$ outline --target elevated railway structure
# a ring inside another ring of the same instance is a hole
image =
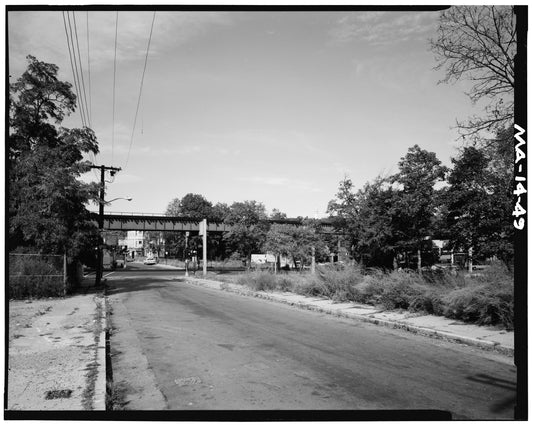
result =
[[[103,215],[103,230],[126,231],[132,230],[141,231],[180,232],[192,232],[199,231],[201,220],[194,218],[179,216],[171,216],[154,214],[132,213],[108,213]],[[207,232],[214,232],[221,233],[229,231],[232,226],[222,221],[207,221]],[[326,220],[317,220],[320,229],[320,233],[331,234],[342,234],[337,232],[332,223]],[[304,225],[303,220],[299,219],[290,218],[288,219],[272,219],[264,220],[270,223],[285,224],[300,226]],[[96,223],[98,221],[98,213],[91,213]]]

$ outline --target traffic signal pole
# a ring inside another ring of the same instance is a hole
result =
[[[109,167],[103,165],[97,166],[92,164],[91,169],[100,169],[100,181],[99,208],[98,225],[99,235],[98,240],[97,263],[95,286],[99,287],[101,284],[103,272],[103,239],[102,235],[104,224],[104,216],[105,194],[105,171],[107,170],[111,171],[112,175],[117,172],[121,170],[121,168]]]

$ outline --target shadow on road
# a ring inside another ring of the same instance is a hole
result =
[[[515,382],[499,378],[497,378],[484,374],[476,374],[478,375],[471,376],[467,378],[468,380],[497,387],[514,392],[516,391],[516,384]],[[502,400],[491,405],[490,410],[495,413],[503,411],[508,409],[512,407],[516,402],[516,395],[513,395],[506,397]]]
[[[168,287],[169,282],[171,282],[168,278],[150,277],[150,279],[126,278],[108,282],[107,287],[107,295],[113,295],[123,293],[135,292],[147,290],[160,289]],[[172,281],[173,283],[180,282],[184,282],[184,278],[178,277]]]
[[[499,378],[495,378],[485,374],[479,374],[472,376],[468,377],[469,380],[480,383],[484,383],[490,385],[513,391],[516,390],[516,383],[512,381],[506,380]]]

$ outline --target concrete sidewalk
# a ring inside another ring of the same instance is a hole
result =
[[[106,323],[105,300],[102,290],[97,291],[92,288],[81,293],[61,298],[52,298],[29,301],[9,301],[9,362],[6,411],[106,411],[106,367],[105,338]]]
[[[493,350],[509,356],[514,356],[514,332],[502,330],[494,327],[469,324],[439,316],[401,311],[385,311],[369,305],[350,303],[336,303],[329,299],[308,297],[287,292],[274,292],[254,291],[246,287],[236,284],[205,279],[197,277],[188,277],[187,282],[206,287],[233,292],[243,295],[257,297],[291,305],[305,309],[312,310],[347,318],[351,318],[383,326],[402,329],[415,333],[457,342],[485,349]]]

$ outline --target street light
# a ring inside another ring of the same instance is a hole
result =
[[[101,201],[99,202],[103,202],[104,205],[108,205],[113,202],[117,200],[121,200],[132,201],[133,198],[129,197],[124,198],[120,197],[119,198],[115,198],[109,201]]]
[[[103,272],[103,249],[102,244],[103,240],[101,235],[103,230],[104,218],[104,205],[108,205],[117,200],[122,200],[131,201],[132,199],[131,197],[123,198],[115,198],[109,201],[105,201],[103,197],[103,190],[101,193],[101,197],[99,201],[99,215],[98,219],[99,237],[97,264],[96,280],[95,285],[96,287],[100,286],[102,278]]]

